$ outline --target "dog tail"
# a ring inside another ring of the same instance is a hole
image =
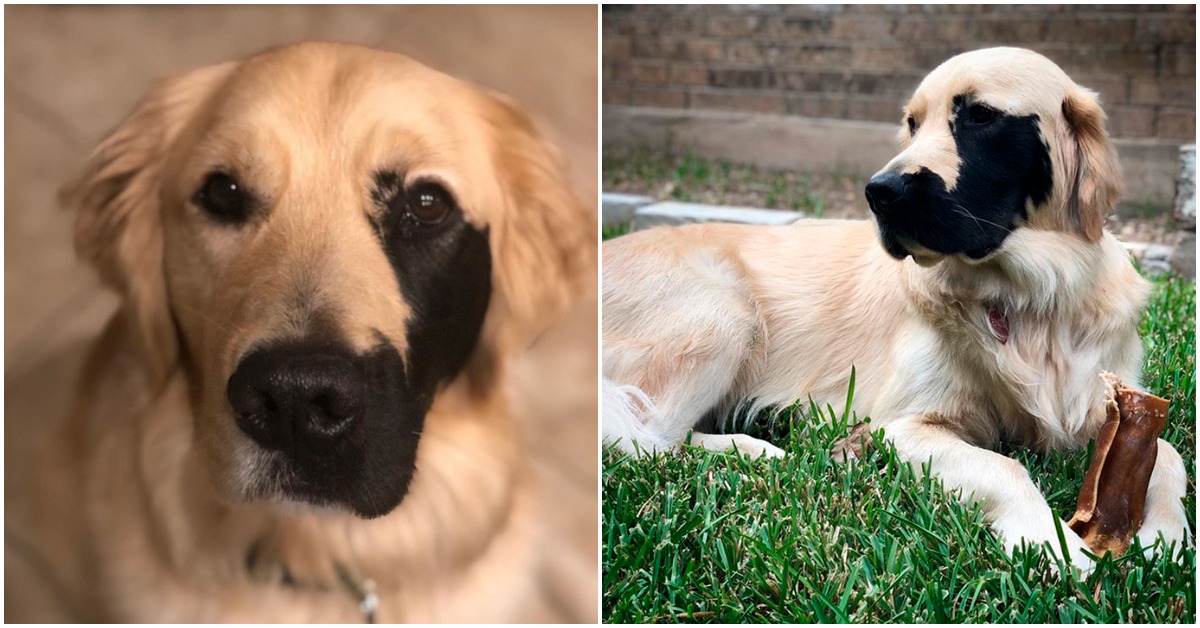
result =
[[[604,378],[602,396],[602,415],[603,441],[606,445],[611,444],[626,452],[647,451],[668,451],[674,449],[674,444],[655,434],[646,428],[646,424],[658,413],[647,394],[636,386],[618,384]]]

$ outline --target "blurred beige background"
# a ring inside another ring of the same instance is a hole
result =
[[[26,489],[32,448],[65,415],[84,350],[116,307],[116,298],[100,289],[95,274],[76,261],[71,245],[71,216],[56,208],[55,192],[80,166],[97,141],[123,117],[154,78],[244,56],[272,46],[315,39],[353,43],[405,53],[434,68],[510,95],[532,112],[566,156],[576,193],[593,209],[597,198],[598,75],[597,7],[18,7],[5,7],[4,227],[5,231],[5,505],[6,577],[27,577],[27,556],[18,556],[23,512],[36,496]],[[559,538],[552,539],[597,574],[597,523],[596,302],[594,294],[584,297],[566,321],[542,337],[518,371],[520,386],[516,401],[539,484],[541,503]],[[598,591],[595,581],[577,583],[581,590]],[[557,392],[550,400],[543,397],[547,387]]]

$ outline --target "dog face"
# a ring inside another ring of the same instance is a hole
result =
[[[592,247],[594,223],[569,192],[556,158],[523,115],[497,98],[397,55],[341,45],[307,44],[196,72],[158,85],[95,154],[82,180],[65,194],[79,208],[78,247],[123,294],[151,373],[166,372],[178,360],[192,383],[197,442],[225,495],[242,500],[279,499],[348,508],[362,516],[382,516],[401,502],[413,478],[424,421],[439,395],[451,387],[480,404],[491,395],[503,356],[519,349],[533,331],[564,308]]]
[[[912,254],[918,262],[931,263],[955,254],[970,262],[986,259],[1001,248],[1013,229],[1028,227],[1071,231],[1092,242],[1102,237],[1103,223],[1120,194],[1120,177],[1095,94],[1075,84],[1051,61],[1031,51],[1011,48],[995,48],[961,54],[943,63],[925,78],[906,107],[900,139],[902,151],[867,183],[866,193],[885,249],[898,260]]]

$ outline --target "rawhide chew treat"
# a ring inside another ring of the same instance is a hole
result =
[[[1105,385],[1107,417],[1097,436],[1095,450],[1077,501],[1077,510],[1067,525],[1081,537],[1091,550],[1099,555],[1109,551],[1118,556],[1125,552],[1133,536],[1143,523],[1147,488],[1157,455],[1157,439],[1165,425],[1169,404],[1165,399],[1126,387],[1112,374],[1104,373],[1100,376]]]

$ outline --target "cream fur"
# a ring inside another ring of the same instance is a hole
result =
[[[508,367],[538,333],[563,313],[584,281],[594,276],[595,218],[570,193],[559,158],[520,110],[498,97],[396,55],[346,45],[302,44],[162,81],[97,150],[79,180],[64,192],[64,201],[78,212],[78,247],[125,303],[89,357],[70,419],[41,458],[44,482],[37,543],[61,585],[62,607],[76,610],[78,620],[177,622],[359,622],[364,618],[333,566],[377,584],[379,621],[515,621],[557,616],[593,617],[594,608],[572,588],[570,560],[555,556],[531,502],[531,474],[508,407]],[[414,480],[404,501],[391,513],[373,520],[301,504],[249,501],[263,453],[235,427],[225,399],[226,384],[241,355],[257,341],[302,336],[317,316],[332,317],[357,348],[368,347],[379,329],[404,357],[409,307],[368,220],[370,180],[382,163],[440,179],[458,198],[470,223],[489,227],[494,287],[480,343],[465,371],[438,393],[421,434]],[[234,163],[272,203],[269,220],[235,229],[216,227],[187,201],[212,167]]]

